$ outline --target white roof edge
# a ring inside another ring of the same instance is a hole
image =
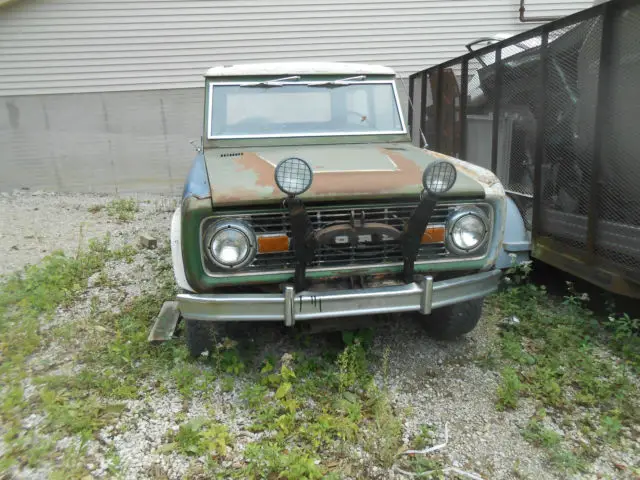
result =
[[[264,63],[242,64],[226,66],[216,66],[209,69],[206,73],[205,77],[251,76],[272,75],[391,75],[395,75],[395,71],[391,68],[379,65],[360,64],[354,63],[322,62],[285,62],[281,63]]]

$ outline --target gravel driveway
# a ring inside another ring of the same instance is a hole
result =
[[[380,359],[388,355],[387,375],[394,410],[403,412],[402,439],[407,446],[425,424],[434,432],[433,444],[443,442],[446,424],[450,442],[436,454],[443,464],[476,474],[480,478],[504,479],[519,478],[543,479],[566,478],[549,465],[545,452],[526,441],[520,433],[536,410],[534,402],[525,400],[514,411],[498,412],[495,405],[500,374],[480,362],[495,349],[499,320],[489,312],[481,326],[465,339],[454,344],[430,340],[418,325],[402,316],[381,320],[377,326],[371,350],[372,358]],[[89,239],[110,236],[110,247],[136,246],[136,250],[130,263],[120,260],[107,262],[105,272],[110,281],[108,285],[97,285],[96,276],[90,278],[87,290],[71,305],[59,308],[49,325],[78,322],[87,317],[94,307],[102,311],[118,311],[128,302],[157,289],[155,276],[149,265],[167,254],[165,249],[151,250],[137,249],[139,233],[148,232],[162,245],[168,243],[170,217],[177,199],[153,196],[136,197],[139,209],[132,222],[121,222],[109,216],[105,209],[89,207],[106,205],[115,198],[109,196],[52,194],[25,191],[0,195],[0,274],[8,274],[34,263],[57,249],[73,256]],[[216,383],[212,389],[197,391],[185,401],[173,379],[151,377],[139,383],[137,396],[125,401],[125,410],[110,424],[102,426],[93,438],[86,440],[85,461],[88,475],[95,477],[111,477],[115,463],[120,476],[128,479],[196,477],[203,458],[162,450],[168,435],[187,419],[210,415],[227,427],[236,440],[225,463],[229,466],[241,460],[244,446],[262,435],[247,430],[251,409],[241,404],[240,395],[249,380],[239,377],[232,386]],[[72,350],[56,345],[55,340],[36,352],[28,362],[33,375],[61,371],[81,371]],[[284,334],[279,327],[258,326],[253,334],[253,350],[279,356],[301,345],[293,336]],[[54,455],[40,464],[12,466],[4,478],[48,478],[60,459]],[[634,462],[627,454],[613,451],[597,462],[596,470],[575,476],[581,478],[621,478],[614,464],[618,461]],[[407,478],[392,469],[373,468],[367,475],[371,478]],[[321,335],[307,348],[314,353],[335,342],[334,335]],[[23,420],[23,429],[37,429],[44,417],[38,411]],[[78,440],[70,436],[57,439],[55,449],[61,451],[73,449]],[[25,398],[37,394],[38,387],[26,378]],[[375,379],[383,377],[381,365],[373,363]],[[0,442],[0,454],[9,447]],[[196,363],[197,368],[205,370],[210,367]]]

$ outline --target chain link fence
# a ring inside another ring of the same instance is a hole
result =
[[[640,136],[636,127],[640,114],[640,95],[636,92],[640,79],[640,0],[614,0],[504,40],[482,39],[467,46],[470,53],[412,75],[410,81],[412,96],[410,123],[414,142],[429,149],[461,158],[494,171],[518,206],[533,237],[535,255],[545,256],[542,251],[562,252],[584,266],[610,272],[640,287]]]

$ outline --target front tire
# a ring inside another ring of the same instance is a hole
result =
[[[465,334],[471,332],[477,325],[482,315],[483,299],[476,299],[436,309],[429,315],[418,315],[422,323],[428,334],[434,338],[442,340],[454,340]]]
[[[194,358],[201,356],[203,352],[209,351],[210,353],[215,336],[215,324],[212,322],[196,320],[189,320],[185,319],[185,336],[189,354]]]

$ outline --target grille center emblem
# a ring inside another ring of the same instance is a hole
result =
[[[394,227],[383,223],[375,222],[366,222],[366,216],[364,211],[359,211],[351,210],[349,223],[334,224],[319,230],[316,233],[316,237],[319,244],[331,246],[355,246],[361,244],[376,244],[386,242],[397,241],[400,237],[402,232]]]

